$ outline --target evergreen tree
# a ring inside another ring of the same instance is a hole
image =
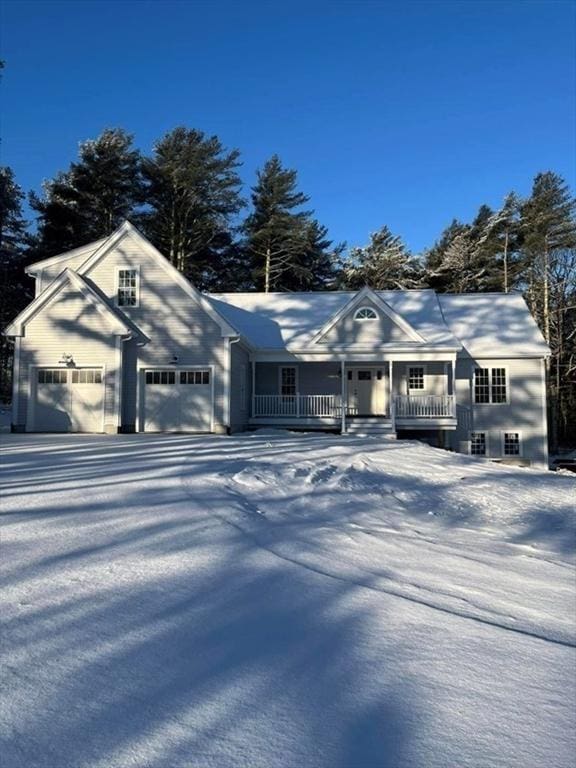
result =
[[[456,219],[453,219],[451,223],[443,231],[438,241],[424,253],[424,273],[426,283],[431,287],[440,292],[445,292],[453,290],[453,274],[448,270],[443,268],[444,264],[445,254],[456,238],[467,234],[469,230],[469,225],[464,224]]]
[[[335,245],[329,238],[327,228],[314,219],[305,224],[304,242],[301,250],[295,258],[296,269],[292,269],[284,274],[283,283],[285,290],[302,291],[329,290],[335,288],[339,281],[342,268],[342,254],[345,248],[345,243]]]
[[[576,334],[575,329],[576,277],[576,203],[564,179],[551,171],[536,175],[531,196],[522,204],[520,226],[522,239],[523,275],[526,297],[532,312],[538,322],[552,353],[548,362],[550,419],[552,443],[554,447],[576,422],[573,415],[576,407]]]
[[[541,318],[541,325],[546,340],[550,342],[551,309],[550,305],[551,289],[551,275],[556,260],[561,253],[576,248],[576,201],[571,196],[566,181],[552,171],[537,174],[534,180],[531,196],[521,205],[521,220],[520,225],[523,241],[522,248],[525,260],[525,270],[528,284],[527,296],[534,315]]]
[[[22,215],[22,203],[24,196],[20,188],[15,182],[12,170],[8,167],[1,167],[0,172],[0,271],[2,290],[0,297],[0,328],[4,329],[9,322],[25,307],[32,297],[30,286],[23,269],[25,248],[27,242],[26,223]],[[5,400],[10,398],[10,394],[13,342],[4,335],[0,335],[0,398]]]
[[[289,285],[312,283],[314,278],[311,266],[302,256],[310,245],[310,236],[311,213],[299,209],[310,200],[304,193],[297,190],[297,171],[283,168],[278,156],[274,154],[257,173],[257,183],[252,189],[251,201],[253,210],[245,221],[246,249],[252,264],[254,280],[257,288],[266,292],[283,289]]]
[[[35,258],[46,258],[109,235],[125,218],[131,217],[142,198],[142,186],[140,172],[140,153],[132,147],[133,138],[122,129],[107,129],[96,139],[80,143],[78,162],[72,163],[68,171],[58,173],[55,178],[45,183],[42,197],[32,194],[30,199],[31,207],[38,213],[38,228],[31,255]]]
[[[143,162],[147,208],[139,220],[146,234],[162,253],[199,288],[215,288],[219,282],[218,275],[226,272],[228,260],[234,257],[231,220],[243,206],[240,189],[242,184],[236,169],[240,166],[238,150],[227,151],[216,136],[208,136],[197,130],[178,127],[166,135],[155,145],[153,155]]]
[[[421,276],[419,265],[411,256],[400,237],[392,234],[386,225],[376,232],[371,234],[369,244],[364,247],[353,248],[350,253],[350,264],[344,269],[344,281],[346,286],[351,289],[358,289],[366,285],[376,290],[415,288],[419,285]]]
[[[494,290],[502,290],[507,293],[516,283],[519,277],[521,266],[519,256],[519,250],[521,239],[519,217],[521,201],[515,193],[511,192],[506,197],[501,208],[492,215],[486,226],[490,239],[494,244],[495,254],[497,261],[499,277],[496,275]]]

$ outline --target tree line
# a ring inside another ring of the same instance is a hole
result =
[[[576,430],[576,202],[565,180],[550,170],[536,175],[528,198],[510,191],[496,211],[484,204],[470,223],[453,220],[423,254],[413,255],[400,237],[384,225],[369,236],[366,246],[347,248],[346,243],[334,243],[309,206],[309,197],[299,189],[297,171],[285,167],[275,154],[258,171],[247,201],[240,176],[240,151],[226,148],[218,137],[180,126],[158,140],[149,156],[135,148],[133,137],[121,128],[106,129],[98,138],[80,143],[78,157],[44,185],[41,194],[30,193],[27,200],[36,220],[32,229],[23,216],[24,195],[9,167],[0,168],[0,265],[3,281],[0,314],[2,328],[32,299],[32,288],[23,271],[26,265],[107,236],[128,217],[175,266],[203,291],[295,291],[356,289],[366,285],[379,290],[430,287],[440,292],[522,292],[553,353],[547,368],[553,444],[569,442]],[[3,336],[0,342],[0,394],[10,396],[11,343]]]

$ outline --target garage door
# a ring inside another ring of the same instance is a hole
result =
[[[211,373],[210,369],[181,370],[177,369],[157,369],[145,371],[144,397],[145,431],[162,432],[210,432],[212,427],[212,412],[213,406]]]
[[[104,382],[103,369],[98,366],[88,368],[37,368],[35,376],[35,386],[32,396],[32,410],[31,427],[33,431],[59,432],[103,432]]]

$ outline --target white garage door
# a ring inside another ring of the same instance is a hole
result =
[[[160,432],[211,432],[213,403],[211,373],[210,369],[181,370],[177,369],[145,370],[144,383],[144,397],[145,431]]]
[[[103,369],[98,367],[90,368],[40,368],[36,369],[32,398],[32,410],[31,427],[32,431],[53,432],[103,432],[104,382]]]

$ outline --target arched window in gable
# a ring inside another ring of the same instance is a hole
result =
[[[362,321],[375,320],[379,318],[375,310],[371,307],[367,306],[363,306],[358,309],[355,313],[354,318],[356,320]]]

